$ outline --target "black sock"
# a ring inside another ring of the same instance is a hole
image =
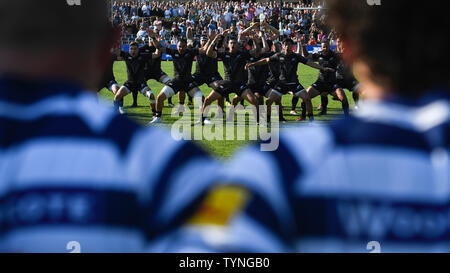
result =
[[[138,96],[137,92],[133,92],[132,94],[133,98],[133,105],[136,105],[137,103],[137,96]]]
[[[321,96],[322,109],[323,110],[321,111],[326,113],[327,112],[328,100],[328,96]]]
[[[155,116],[157,117],[161,117],[162,116],[162,112],[155,111]]]
[[[342,106],[343,110],[345,116],[349,116],[349,106],[348,102],[342,102]]]
[[[297,105],[299,100],[299,98],[295,96],[293,96],[292,99],[292,110],[296,110]]]
[[[173,104],[172,101],[172,97],[169,97],[168,100],[168,104]]]
[[[301,104],[302,110],[302,114],[301,115],[302,117],[306,117],[306,105],[303,101]]]

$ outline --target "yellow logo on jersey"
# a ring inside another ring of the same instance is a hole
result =
[[[188,225],[214,225],[225,226],[236,213],[244,208],[247,203],[249,194],[247,190],[241,187],[233,186],[219,186],[211,191],[207,196],[197,212],[188,222]]]

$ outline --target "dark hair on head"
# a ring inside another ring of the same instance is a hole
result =
[[[187,40],[183,37],[181,37],[178,39],[178,43],[179,42],[187,44]]]
[[[67,48],[74,49],[86,52],[86,49],[93,49],[95,44],[108,37],[111,32],[108,13],[109,9],[106,0],[91,1],[82,1],[82,4],[78,6],[70,6],[67,1],[49,1],[51,0],[40,1],[18,0],[10,1],[2,0],[0,4],[0,49],[34,52],[41,51],[49,51],[60,48]]]
[[[134,46],[139,47],[139,44],[136,42],[132,42],[129,44],[129,48],[130,47]]]
[[[230,35],[229,41],[234,40],[238,41],[236,40],[238,40],[237,36],[233,36],[235,35],[231,36]]]
[[[442,18],[446,18],[447,9],[437,8],[432,11],[424,10],[422,6],[413,4],[408,0],[383,1],[381,5],[368,5],[367,1],[359,0],[328,0],[328,6],[329,18],[339,37],[346,42],[356,56],[371,68],[372,80],[395,93],[408,96],[419,96],[431,88],[450,88],[450,81],[448,65],[449,61],[448,46],[444,33],[448,33],[448,24],[443,23]],[[443,3],[437,0],[428,0],[427,7],[438,7]]]
[[[273,41],[271,40],[267,40],[267,44],[270,49],[273,45]]]

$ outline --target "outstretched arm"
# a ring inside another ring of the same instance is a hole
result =
[[[208,48],[206,52],[206,55],[211,58],[217,58],[217,52],[215,50],[215,46],[217,43],[220,37],[222,37],[222,35],[217,35],[211,43]]]
[[[262,41],[263,46],[262,51],[262,53],[266,53],[270,51],[270,49],[268,45],[267,41],[263,32],[260,32],[260,36]]]
[[[263,59],[262,59],[256,62],[252,63],[250,63],[246,64],[245,69],[248,69],[255,66],[262,66],[268,64],[270,62],[270,58],[265,58]]]
[[[160,37],[159,36],[156,38],[154,38],[150,40],[150,42],[156,49],[156,51],[152,54],[152,58],[155,59],[156,59],[160,58],[162,54],[161,50],[157,47],[156,47],[154,42],[151,40],[157,40],[157,42],[161,42],[159,41]]]
[[[253,29],[255,29],[260,26],[260,23],[255,23],[255,24],[249,27],[243,31],[242,30],[241,35],[246,35],[250,34]]]
[[[306,65],[319,70],[323,72],[328,72],[332,73],[336,71],[335,70],[331,68],[325,68],[314,62],[310,61],[309,60],[306,64]]]
[[[270,32],[270,34],[275,36],[278,37],[280,36],[280,32],[275,28],[269,24],[265,23],[261,23],[261,25],[266,31]]]
[[[156,35],[152,30],[148,29],[147,30],[147,31],[150,41],[160,54],[165,53],[167,53],[165,47],[163,47],[158,39],[156,39]]]
[[[217,35],[216,36],[215,32],[213,32],[209,35],[207,43],[200,49],[199,48],[199,53],[202,54],[206,54],[207,51],[209,47]]]
[[[252,39],[253,43],[253,47],[251,51],[250,50],[250,54],[254,57],[256,57],[259,53],[260,51],[261,53],[261,48],[258,42],[258,40],[257,36],[252,34],[250,37]]]

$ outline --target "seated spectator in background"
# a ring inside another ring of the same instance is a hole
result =
[[[151,16],[150,15],[150,7],[148,7],[145,3],[142,7],[142,11],[144,16],[147,17]]]
[[[318,36],[318,42],[322,42],[322,41],[325,37],[323,30],[321,30],[319,35]]]
[[[117,10],[114,14],[113,19],[113,25],[116,26],[120,25],[122,23],[122,19],[118,11]]]
[[[160,18],[156,18],[153,24],[153,27],[154,25],[157,31],[161,31],[162,29],[163,23]]]
[[[145,39],[147,36],[147,32],[144,27],[145,26],[141,26],[139,31],[137,33],[137,37],[135,38],[140,39]]]
[[[171,11],[169,6],[166,6],[164,13],[166,19],[169,19],[171,16]]]
[[[308,45],[314,46],[318,45],[318,44],[314,36],[312,36],[311,34],[310,39],[308,43]]]
[[[159,31],[159,34],[163,39],[167,39],[167,35],[169,34],[168,30],[164,27]]]

